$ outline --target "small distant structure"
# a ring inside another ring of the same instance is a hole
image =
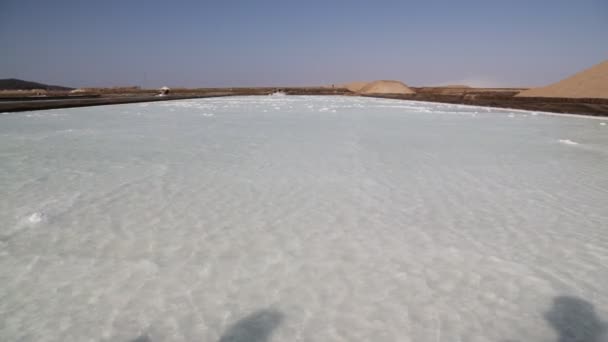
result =
[[[267,95],[272,96],[283,96],[287,95],[285,89],[279,88],[273,88],[269,94]]]
[[[284,90],[280,89],[276,89],[269,95],[272,96],[285,96],[286,94],[286,92]]]
[[[160,87],[160,92],[159,96],[165,96],[169,95],[170,91],[170,88],[165,86],[164,85],[161,89]]]
[[[48,93],[45,89],[33,89],[31,91],[34,96],[47,96],[47,92]]]

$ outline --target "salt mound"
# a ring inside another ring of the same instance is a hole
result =
[[[362,94],[414,94],[415,92],[402,82],[396,81],[386,80],[382,80],[369,83],[358,91]]]
[[[556,83],[543,87],[530,89],[520,93],[515,96],[524,97],[554,97],[577,98],[608,98],[608,60],[603,62]]]
[[[38,212],[37,212],[35,213],[34,213],[28,217],[28,221],[31,223],[40,223],[42,220],[42,214]]]

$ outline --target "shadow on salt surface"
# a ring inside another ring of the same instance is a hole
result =
[[[281,312],[273,309],[265,309],[263,310],[259,310],[239,320],[229,327],[220,338],[218,342],[269,342],[272,334],[282,321],[284,316]],[[144,334],[128,342],[152,342],[152,339],[146,334]]]
[[[143,335],[129,341],[130,342],[152,342],[148,335]]]
[[[586,301],[576,297],[566,296],[560,296],[555,298],[551,310],[545,314],[545,318],[558,334],[558,342],[608,342],[608,323],[602,322],[596,313],[593,305]]]
[[[228,328],[226,332],[222,336],[218,342],[265,342],[270,341],[270,337],[275,328],[276,329],[283,319],[283,315],[281,312],[271,309],[263,309],[255,312],[241,319]]]
[[[580,298],[569,296],[559,296],[554,299],[552,308],[544,314],[545,319],[558,334],[557,342],[608,342],[608,323],[601,321],[592,304]],[[239,320],[230,326],[220,338],[218,342],[270,342],[272,334],[284,319],[284,315],[279,311],[272,309],[263,309],[255,312]],[[148,335],[144,334],[128,342],[153,342]],[[506,340],[503,342],[515,342],[515,340]]]

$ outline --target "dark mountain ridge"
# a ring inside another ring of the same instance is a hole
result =
[[[50,85],[34,82],[17,79],[11,78],[7,79],[0,79],[0,90],[24,90],[43,89],[49,91],[66,91],[74,89],[72,88],[54,85]]]

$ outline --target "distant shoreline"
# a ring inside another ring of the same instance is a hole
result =
[[[132,93],[118,93],[71,96],[64,94],[51,95],[44,97],[20,97],[0,98],[0,112],[16,112],[79,107],[188,99],[229,96],[252,95],[267,95],[277,91],[282,91],[289,95],[333,95],[360,96],[391,99],[456,104],[506,109],[535,111],[554,114],[569,114],[602,117],[608,117],[608,99],[549,98],[529,97],[514,97],[518,90],[506,88],[460,88],[424,87],[414,88],[417,94],[385,94],[361,95],[350,91],[344,88],[322,87],[290,87],[288,88],[235,88],[193,89],[177,89],[167,96],[156,96],[155,90],[143,90]]]

